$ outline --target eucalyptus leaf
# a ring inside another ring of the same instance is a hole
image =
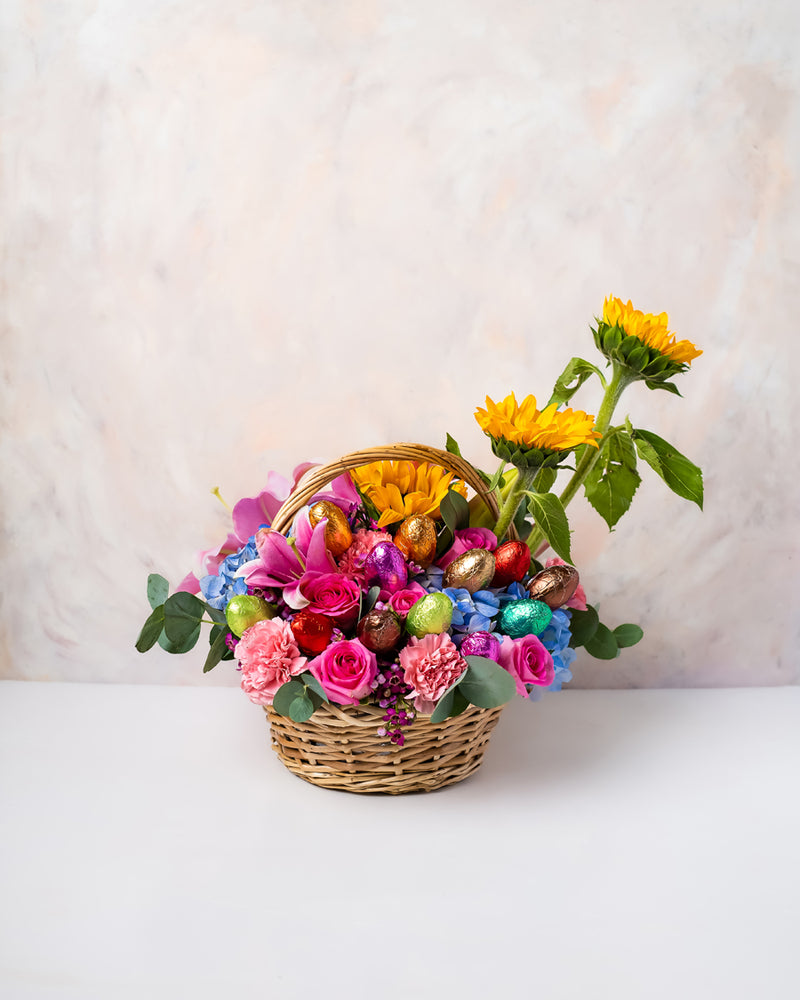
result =
[[[171,639],[167,634],[165,627],[158,639],[159,645],[166,651],[172,654],[182,654],[191,650],[196,644],[199,638],[201,631],[201,624],[198,622],[191,631],[187,632],[181,639]]]
[[[318,679],[309,671],[306,671],[300,675],[300,679],[306,686],[308,688],[319,696],[324,702],[328,702],[329,699],[324,689]]]
[[[638,643],[643,637],[643,631],[640,626],[631,623],[627,623],[618,626],[613,630],[613,634],[618,646],[622,648],[630,647]]]
[[[310,697],[304,692],[301,696],[294,698],[289,705],[289,717],[294,721],[300,723],[307,721],[313,715],[315,708],[314,704]]]
[[[219,627],[213,629],[210,636],[211,642],[210,648],[203,667],[203,672],[206,673],[213,669],[222,659],[227,648],[226,641],[227,631]]]
[[[145,622],[137,639],[135,644],[135,648],[142,653],[153,647],[157,641],[163,629],[164,623],[164,611],[163,604],[155,607]]]
[[[443,722],[450,716],[454,703],[454,691],[452,688],[442,695],[433,712],[430,717],[430,724],[436,724]]]
[[[600,659],[613,659],[619,656],[619,649],[617,641],[613,633],[604,624],[600,623],[592,639],[584,644],[584,648],[593,656]]]
[[[155,609],[160,606],[163,605],[169,595],[169,584],[165,578],[157,574],[149,574],[147,582],[147,596],[151,609]]]
[[[633,432],[633,440],[641,458],[645,460],[676,494],[695,503],[702,509],[703,503],[703,478],[701,469],[682,454],[673,446],[653,432],[636,429]]]
[[[295,699],[305,694],[305,686],[298,678],[293,678],[281,686],[275,694],[273,701],[273,708],[279,714],[285,717],[290,717],[290,706]]]
[[[599,626],[599,618],[597,612],[593,606],[587,605],[586,610],[571,609],[571,615],[570,626],[571,636],[569,645],[574,648],[582,646],[593,638]]]
[[[485,657],[467,656],[468,669],[457,687],[467,701],[481,708],[494,708],[505,704],[516,694],[516,683],[514,678],[496,662]]]
[[[564,508],[559,498],[554,493],[539,493],[527,492],[528,506],[536,524],[541,530],[556,553],[568,563],[572,562],[570,547],[570,532],[568,522]]]
[[[376,585],[371,587],[363,599],[360,615],[360,617],[363,617],[371,611],[372,611],[380,596],[380,587]]]
[[[173,643],[182,644],[193,631],[198,627],[205,611],[205,604],[193,595],[185,592],[178,592],[167,599],[164,605],[164,611],[165,619],[164,626],[167,636]]]

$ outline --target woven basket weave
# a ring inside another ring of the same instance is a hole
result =
[[[471,706],[458,716],[433,726],[427,716],[418,715],[404,733],[405,743],[401,748],[377,734],[385,711],[375,706],[340,706],[324,703],[306,723],[298,723],[275,712],[272,706],[263,706],[270,724],[273,748],[286,767],[302,779],[323,787],[349,792],[397,794],[432,790],[464,780],[480,766],[488,741],[503,709],[482,709]],[[351,453],[314,471],[277,512],[272,527],[285,533],[297,512],[335,478],[352,469],[375,461],[402,460],[431,463],[448,469],[474,489],[496,518],[498,511],[495,500],[474,468],[466,461],[450,453],[419,444],[401,443]]]

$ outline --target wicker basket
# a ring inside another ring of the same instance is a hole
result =
[[[382,724],[383,710],[374,706],[343,707],[324,703],[306,723],[298,723],[275,712],[272,706],[265,706],[273,747],[284,765],[297,776],[322,787],[349,792],[397,794],[432,790],[464,780],[480,766],[488,742],[502,709],[481,709],[471,706],[458,716],[433,726],[426,716],[417,716],[406,732],[402,748],[376,733]],[[420,444],[400,443],[351,453],[314,471],[283,505],[272,522],[276,530],[286,532],[297,512],[335,478],[352,469],[375,461],[404,460],[432,463],[448,469],[472,487],[496,517],[498,505],[473,467],[456,455]]]

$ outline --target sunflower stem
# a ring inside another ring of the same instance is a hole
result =
[[[625,388],[638,377],[614,361],[613,366],[612,377],[606,388],[595,422],[595,429],[601,433],[602,437],[597,448],[586,445],[582,456],[576,467],[575,471],[560,496],[562,506],[566,507],[581,487],[597,461],[605,445],[613,413]],[[546,537],[539,527],[535,526],[528,538],[527,543],[532,553],[536,553]]]
[[[501,543],[518,509],[526,490],[528,490],[538,470],[524,470],[518,469],[518,475],[511,485],[500,508],[497,522],[493,530]]]

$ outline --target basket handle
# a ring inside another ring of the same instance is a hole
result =
[[[426,462],[443,467],[465,481],[481,499],[496,520],[498,513],[498,506],[494,495],[488,491],[484,482],[473,466],[461,457],[446,451],[415,443],[398,443],[349,453],[335,461],[314,470],[303,485],[286,500],[277,513],[272,524],[273,529],[285,533],[297,512],[318,492],[340,475],[350,470],[376,461],[405,460]],[[517,537],[511,526],[509,537]]]

